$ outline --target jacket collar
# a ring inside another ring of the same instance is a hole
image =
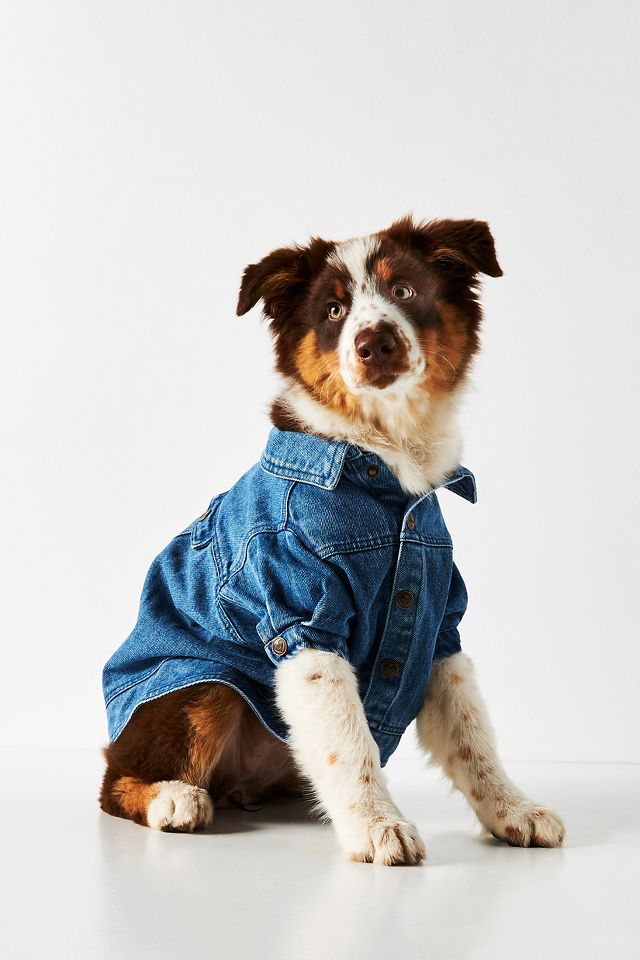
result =
[[[346,441],[332,441],[301,432],[284,431],[273,427],[268,438],[266,448],[262,455],[261,466],[270,473],[285,479],[297,480],[328,489],[334,489],[339,482],[346,456],[350,449],[360,452]]]
[[[272,427],[261,460],[262,469],[280,478],[299,481],[327,489],[335,489],[340,479],[346,458],[354,459],[364,454],[361,449],[347,441],[333,441],[300,432],[284,431]],[[475,503],[478,498],[474,475],[464,466],[458,466],[440,486],[446,487],[470,502]],[[381,459],[375,455],[367,453],[367,458]]]

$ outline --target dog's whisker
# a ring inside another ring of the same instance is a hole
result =
[[[456,369],[453,365],[443,353],[439,351],[438,355],[451,369],[452,374],[449,382],[453,382],[456,378],[457,373]]]

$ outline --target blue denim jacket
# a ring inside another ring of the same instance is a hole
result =
[[[346,442],[332,442],[309,435],[272,429],[262,459],[228,491],[213,498],[207,511],[171,542],[153,562],[144,584],[138,620],[132,633],[105,665],[103,682],[111,740],[116,740],[138,705],[167,693],[203,681],[223,681],[243,696],[266,727],[279,739],[287,740],[287,728],[275,707],[274,692],[276,665],[305,647],[336,653],[354,665],[368,722],[384,765],[423,703],[432,661],[460,651],[458,626],[468,602],[464,584],[452,558],[452,544],[435,492],[408,498],[390,468],[377,456]],[[474,503],[476,498],[474,475],[459,466],[443,485]]]

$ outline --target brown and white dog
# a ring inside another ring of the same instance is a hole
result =
[[[274,336],[276,361],[283,384],[270,412],[274,424],[284,430],[306,431],[334,440],[347,440],[380,456],[395,473],[407,494],[420,493],[440,484],[460,461],[456,414],[472,358],[477,350],[481,311],[476,295],[478,274],[501,276],[488,224],[473,220],[415,223],[408,217],[375,234],[336,243],[314,238],[307,245],[277,249],[244,272],[237,311],[243,315],[261,299]],[[342,847],[353,859],[391,864],[420,862],[426,852],[415,826],[405,820],[391,798],[350,666],[336,654],[306,648],[276,669],[277,704],[290,730],[290,748],[271,736],[233,688],[209,682],[164,695],[139,707],[118,739],[105,750],[107,765],[100,800],[104,811],[156,828],[189,831],[211,823],[214,803],[248,795],[255,799],[311,785],[322,810],[330,816]],[[485,829],[513,845],[555,847],[563,842],[564,828],[557,814],[528,800],[508,778],[498,758],[489,721],[468,656],[458,653],[435,662],[416,725],[420,745],[465,796]],[[328,749],[343,758],[341,764],[326,765]]]

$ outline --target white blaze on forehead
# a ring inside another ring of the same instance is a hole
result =
[[[365,237],[354,238],[338,243],[327,259],[328,263],[339,268],[345,269],[351,277],[352,296],[356,296],[363,286],[367,295],[373,295],[376,291],[375,283],[367,270],[367,263],[380,247],[380,240],[374,236],[363,236]]]
[[[361,380],[360,362],[355,349],[355,338],[363,329],[374,328],[384,322],[396,330],[397,339],[406,345],[409,370],[399,375],[394,383],[385,389],[391,393],[405,392],[419,381],[425,367],[424,357],[411,323],[399,305],[383,296],[379,289],[375,278],[369,271],[367,266],[380,247],[380,239],[372,235],[348,240],[338,244],[328,258],[328,263],[347,271],[351,279],[350,283],[352,300],[348,316],[341,330],[338,348],[342,378],[353,393],[381,393],[377,388]]]

